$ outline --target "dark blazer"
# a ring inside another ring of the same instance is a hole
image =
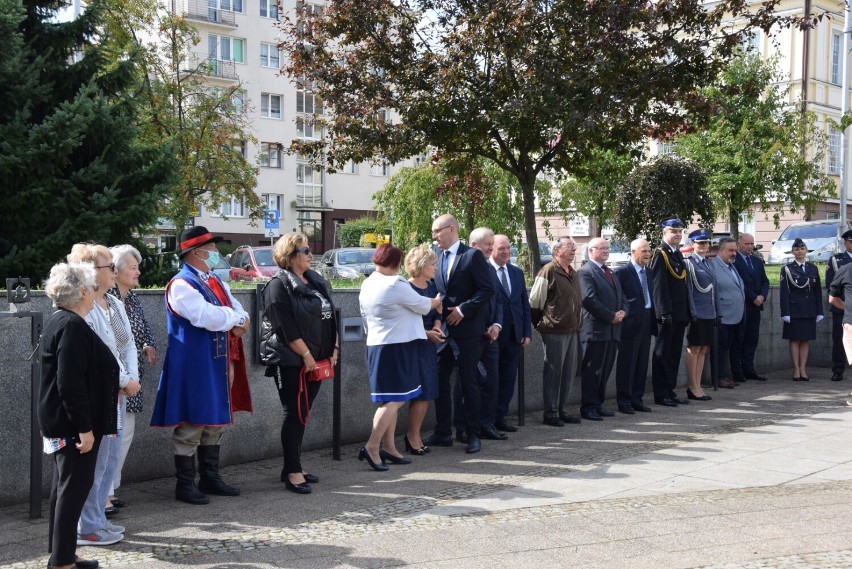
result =
[[[825,276],[826,288],[829,288],[838,272],[841,268],[852,261],[852,257],[845,251],[835,255],[834,254],[827,264]],[[839,309],[831,305],[829,305],[830,310],[832,313],[843,314],[844,310]],[[846,300],[845,299],[841,291],[839,298]]]
[[[638,329],[642,321],[642,313],[645,309],[645,301],[640,280],[631,262],[630,263],[617,268],[614,273],[621,286],[624,297],[625,307],[628,316],[623,320],[621,334],[624,336],[650,332],[653,336],[657,334],[657,324],[654,318],[650,319],[648,331]],[[651,301],[651,309],[654,310],[654,283],[649,267],[645,267]]]
[[[746,305],[754,309],[762,311],[764,306],[754,307],[753,302],[757,296],[762,296],[766,299],[768,295],[769,287],[769,282],[765,272],[764,261],[754,255],[749,255],[748,261],[739,251],[735,258],[735,266],[744,284],[744,288]]]
[[[613,324],[612,321],[617,311],[625,308],[625,303],[620,281],[614,277],[611,285],[602,269],[593,262],[589,261],[578,270],[583,309],[581,321],[580,340],[584,342],[589,341],[601,341],[620,340],[621,324]]]
[[[657,319],[667,314],[671,317],[673,321],[684,322],[689,322],[689,313],[688,292],[686,278],[686,270],[683,257],[679,250],[674,250],[663,241],[655,251],[650,264],[654,282],[654,303]]]
[[[445,321],[450,312],[448,307],[459,306],[464,317],[461,322],[454,326],[448,326],[448,336],[459,338],[481,336],[492,322],[485,323],[483,308],[488,304],[495,293],[494,284],[494,273],[481,252],[460,242],[455,261],[450,273],[449,282],[445,283],[440,268],[441,260],[439,252],[438,269],[436,273],[435,282],[439,292],[444,295],[443,305],[445,308],[442,316]]]
[[[503,328],[500,335],[509,334],[519,344],[524,337],[532,338],[531,312],[528,294],[523,273],[519,268],[507,262],[505,266],[511,290],[511,295],[507,295],[501,285],[498,287],[496,297],[503,308]],[[499,270],[498,277],[499,283]]]
[[[806,262],[802,270],[795,261],[783,267],[780,274],[780,301],[781,315],[793,318],[814,318],[818,315],[823,315],[822,293],[818,269],[811,262]]]

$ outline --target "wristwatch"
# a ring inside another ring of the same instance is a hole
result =
[[[245,317],[243,317],[241,316],[238,322],[238,327],[243,327],[245,322]]]

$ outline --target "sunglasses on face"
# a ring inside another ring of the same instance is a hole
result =
[[[297,249],[296,252],[302,254],[307,255],[311,254],[311,250],[310,247],[305,246]]]

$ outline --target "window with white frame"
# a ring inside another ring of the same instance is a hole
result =
[[[246,154],[246,142],[241,140],[234,140],[229,143],[226,143],[226,146],[230,148],[230,150],[245,160]]]
[[[245,39],[235,38],[213,34],[209,34],[208,39],[208,54],[211,59],[223,61],[231,61],[237,63],[245,63]]]
[[[316,126],[314,121],[310,117],[304,116],[298,116],[296,120],[297,134],[299,138],[307,140],[321,140],[322,128]]]
[[[235,112],[242,114],[246,112],[246,104],[247,98],[246,91],[242,89],[238,89],[231,92],[230,102]]]
[[[281,118],[282,100],[282,96],[277,94],[261,93],[261,117],[279,119]]]
[[[841,137],[841,131],[832,125],[829,125],[827,155],[827,173],[831,175],[840,175],[840,159]]]
[[[740,38],[741,47],[747,52],[755,54],[761,54],[761,31],[752,29],[753,30],[744,31]]]
[[[301,162],[297,164],[296,180],[297,204],[300,207],[322,207],[323,183],[323,172],[308,163]]]
[[[223,217],[246,217],[245,212],[245,203],[243,199],[231,198],[230,200],[221,204],[219,210],[219,215]]]
[[[219,9],[242,13],[243,11],[243,0],[219,0]],[[210,0],[210,5],[215,5],[215,0]]]
[[[259,161],[261,167],[272,168],[281,168],[281,161],[282,147],[280,143],[270,142],[262,142],[260,145]]]
[[[312,15],[322,15],[324,8],[317,4],[308,3],[301,0],[297,1],[297,9],[299,12],[299,19],[297,23],[297,29],[299,33],[303,32],[304,22],[306,16],[310,17]]]
[[[280,52],[278,49],[277,45],[269,43],[261,42],[260,47],[260,65],[263,67],[276,68],[280,68]]]
[[[390,170],[390,166],[386,163],[379,164],[375,164],[371,165],[370,174],[372,176],[379,176],[388,177]]]
[[[279,219],[280,217],[281,208],[282,200],[282,195],[278,194],[262,194],[261,198],[262,202],[266,205],[266,209],[271,210],[279,210]]]
[[[307,114],[323,114],[323,104],[321,98],[314,93],[314,82],[303,78],[297,84],[296,112]]]
[[[350,174],[359,174],[359,164],[351,160],[347,161],[342,170],[341,173]]]
[[[260,0],[260,16],[262,17],[276,19],[278,18],[278,9],[277,0]]]
[[[841,52],[842,40],[842,32],[838,30],[833,30],[831,36],[831,53],[830,82],[837,85],[841,84],[842,62]]]

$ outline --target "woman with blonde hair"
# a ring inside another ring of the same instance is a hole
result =
[[[445,342],[440,312],[432,308],[422,319],[428,343],[424,342],[419,344],[420,349],[419,360],[422,372],[421,394],[409,402],[408,427],[404,440],[405,449],[415,455],[423,455],[431,450],[423,444],[420,432],[430,402],[438,397],[437,368],[437,348]],[[405,258],[404,265],[411,287],[420,295],[431,299],[437,296],[438,292],[433,280],[436,271],[437,255],[428,245],[422,245],[411,249]]]

